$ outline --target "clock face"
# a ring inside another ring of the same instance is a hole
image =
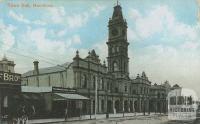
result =
[[[118,30],[117,29],[113,29],[111,33],[112,33],[113,37],[114,36],[118,35]]]

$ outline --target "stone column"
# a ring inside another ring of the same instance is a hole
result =
[[[139,112],[141,112],[142,107],[141,103],[141,99],[138,100],[138,106],[139,104],[138,108],[139,106]]]
[[[128,100],[128,112],[130,112],[130,102],[132,101]]]
[[[136,110],[136,109],[134,105],[135,101],[134,98],[132,104],[133,112],[137,111]]]
[[[122,100],[121,104],[122,102],[122,112],[126,111],[125,110],[124,105],[124,100]]]
[[[115,113],[116,108],[115,107],[115,100],[111,100],[113,101],[113,107],[112,105],[113,109],[113,113]]]

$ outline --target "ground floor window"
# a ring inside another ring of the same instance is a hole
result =
[[[101,107],[103,113],[104,111],[104,100],[101,100]]]

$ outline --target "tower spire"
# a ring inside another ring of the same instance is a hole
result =
[[[117,0],[117,6],[119,3],[119,1]]]

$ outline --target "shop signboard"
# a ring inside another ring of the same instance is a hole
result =
[[[21,82],[21,74],[16,73],[6,72],[0,71],[0,83],[13,83],[17,84]]]

